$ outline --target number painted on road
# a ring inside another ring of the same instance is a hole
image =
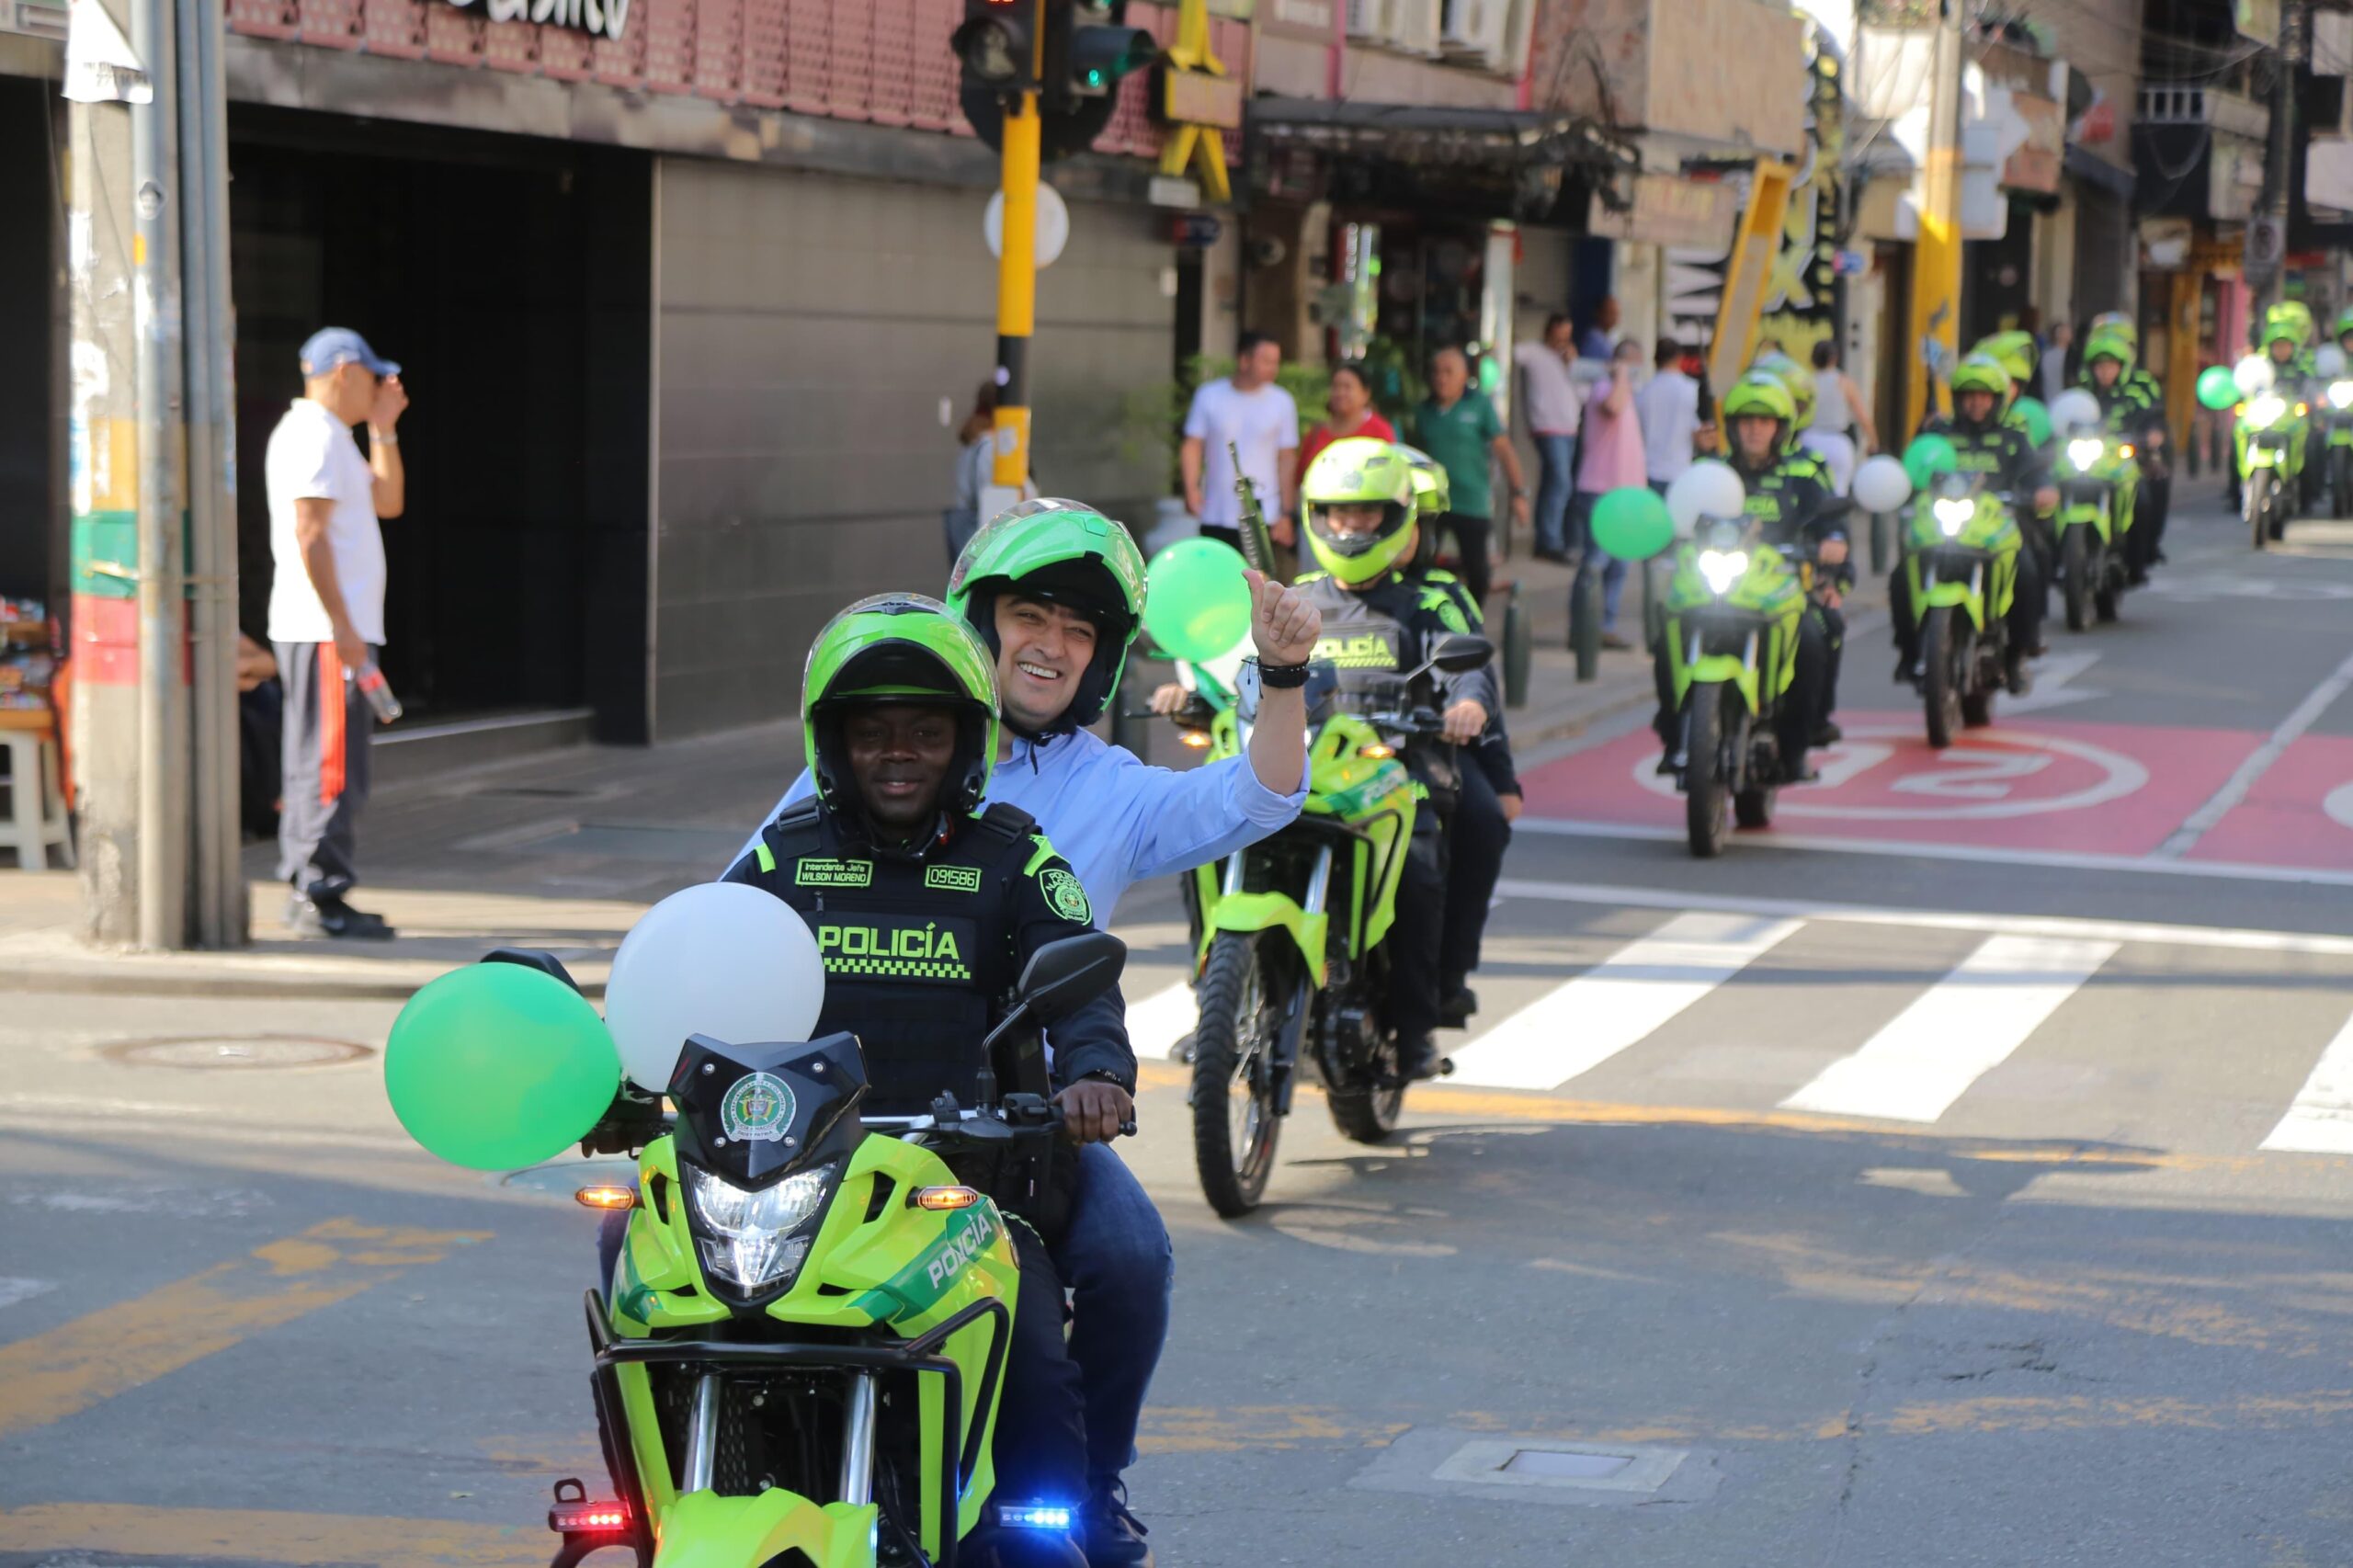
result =
[[[1945,751],[1939,760],[1945,765],[1940,771],[1910,775],[1891,783],[1891,790],[1957,801],[1989,801],[2004,799],[2011,793],[2013,782],[2037,775],[2052,766],[2049,754],[1981,751],[1962,747]]]

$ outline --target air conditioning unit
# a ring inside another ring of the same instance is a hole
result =
[[[1376,40],[1385,39],[1389,31],[1387,17],[1392,0],[1346,0],[1345,28],[1348,37]]]
[[[1402,51],[1437,57],[1441,51],[1441,0],[1391,0],[1387,42]]]
[[[1510,0],[1444,0],[1441,27],[1441,45],[1449,57],[1464,56],[1479,58],[1483,62],[1499,52]]]

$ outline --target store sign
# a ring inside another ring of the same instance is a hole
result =
[[[2021,141],[2008,152],[2001,166],[2000,184],[2009,189],[2051,195],[2058,192],[2065,142],[2065,122],[2063,106],[2052,98],[2013,90],[2008,94],[2008,108],[2014,119],[2012,134],[2024,133]]]
[[[631,0],[448,0],[449,4],[469,11],[480,3],[488,21],[534,24],[580,31],[615,40],[620,40]]]
[[[1597,194],[1591,200],[1587,228],[1590,235],[1631,242],[1686,247],[1728,246],[1736,213],[1722,182],[1695,182],[1669,175],[1644,173],[1636,177],[1628,211],[1611,210]]]
[[[2334,137],[2314,139],[2306,149],[2305,196],[2310,207],[2332,209],[2341,212],[2353,212],[2353,140]]]

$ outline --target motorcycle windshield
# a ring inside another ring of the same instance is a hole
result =
[[[678,1113],[676,1138],[682,1156],[746,1188],[761,1188],[858,1139],[857,1108],[868,1091],[868,1077],[858,1040],[847,1032],[811,1041],[735,1045],[701,1035],[689,1037],[669,1091]]]

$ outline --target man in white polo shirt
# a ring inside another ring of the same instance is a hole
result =
[[[389,938],[393,931],[381,917],[353,909],[345,899],[356,881],[356,827],[369,788],[369,739],[374,718],[357,679],[384,642],[385,557],[379,519],[399,517],[404,507],[404,475],[395,426],[408,403],[397,365],[378,356],[357,332],[331,326],[315,334],[300,351],[305,389],[273,430],[264,464],[275,569],[267,626],[284,687],[279,873],[291,889],[286,924],[299,936]],[[363,418],[370,428],[369,454],[362,456],[352,430]]]

